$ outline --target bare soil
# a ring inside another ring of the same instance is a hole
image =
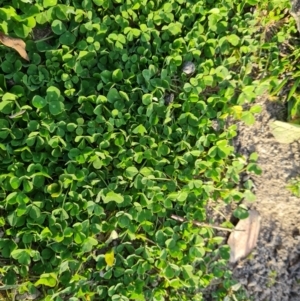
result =
[[[248,293],[249,300],[260,301],[300,301],[300,199],[292,195],[286,188],[289,179],[300,175],[300,155],[298,142],[286,145],[277,142],[271,133],[268,125],[271,120],[284,120],[286,111],[283,104],[269,100],[265,97],[256,101],[262,106],[262,112],[256,116],[256,123],[252,126],[245,126],[242,122],[238,123],[238,135],[234,142],[236,151],[247,156],[256,151],[260,157],[258,163],[263,172],[261,176],[254,176],[252,179],[255,184],[256,203],[247,204],[249,208],[257,210],[261,216],[261,228],[257,247],[248,258],[241,261],[233,268],[235,278],[244,286]]]

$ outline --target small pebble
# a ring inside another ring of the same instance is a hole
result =
[[[171,104],[172,103],[173,103],[174,98],[174,94],[172,93],[167,95],[166,95],[164,99],[165,101],[165,105],[167,106]]]
[[[255,278],[258,278],[253,275],[252,274],[249,278],[248,283],[248,287],[255,286],[257,285],[257,279]]]
[[[194,63],[190,61],[186,62],[183,65],[182,71],[186,74],[189,75],[195,72],[196,68]]]

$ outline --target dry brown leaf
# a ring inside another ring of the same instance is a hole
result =
[[[244,258],[250,254],[253,249],[256,245],[260,229],[260,222],[261,218],[257,210],[250,210],[248,218],[239,221],[234,230],[240,230],[238,231],[233,231],[230,235],[227,243],[230,247],[230,262],[233,263],[237,262],[239,259]]]
[[[14,49],[19,53],[21,57],[28,61],[29,61],[29,58],[27,53],[25,49],[26,47],[26,46],[25,42],[21,39],[17,38],[13,38],[8,36],[1,32],[0,33],[0,42],[6,46]]]

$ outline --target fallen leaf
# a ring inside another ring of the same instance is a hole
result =
[[[118,239],[118,237],[119,237],[117,232],[114,230],[113,229],[109,237],[105,242],[106,245],[107,243],[107,245],[111,243],[113,240]]]
[[[106,253],[105,256],[105,261],[108,266],[111,267],[114,265],[114,250],[112,249]]]
[[[260,229],[260,222],[261,218],[257,210],[249,210],[249,216],[245,219],[239,221],[234,229],[239,231],[233,231],[230,235],[227,243],[230,247],[230,262],[233,263],[237,262],[239,260],[248,256],[256,245]]]
[[[20,116],[26,112],[25,110],[22,110],[18,112],[7,117],[11,118],[15,118]]]
[[[270,125],[271,131],[275,138],[279,143],[289,144],[300,139],[300,125],[296,124],[292,124],[287,122],[277,121],[275,121],[270,123]]]
[[[13,38],[8,36],[1,32],[0,33],[0,42],[6,46],[14,49],[19,53],[21,57],[28,61],[29,61],[29,58],[27,53],[25,49],[26,47],[26,46],[25,42],[21,39],[17,38]]]

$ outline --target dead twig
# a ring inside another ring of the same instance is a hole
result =
[[[235,231],[243,231],[245,230],[235,229],[231,229],[215,225],[205,223],[196,221],[191,221],[193,225],[197,226],[198,227],[208,227],[219,230],[224,231],[232,232]],[[175,215],[171,215],[171,218],[178,221],[183,222],[187,222],[189,221],[179,216]]]

